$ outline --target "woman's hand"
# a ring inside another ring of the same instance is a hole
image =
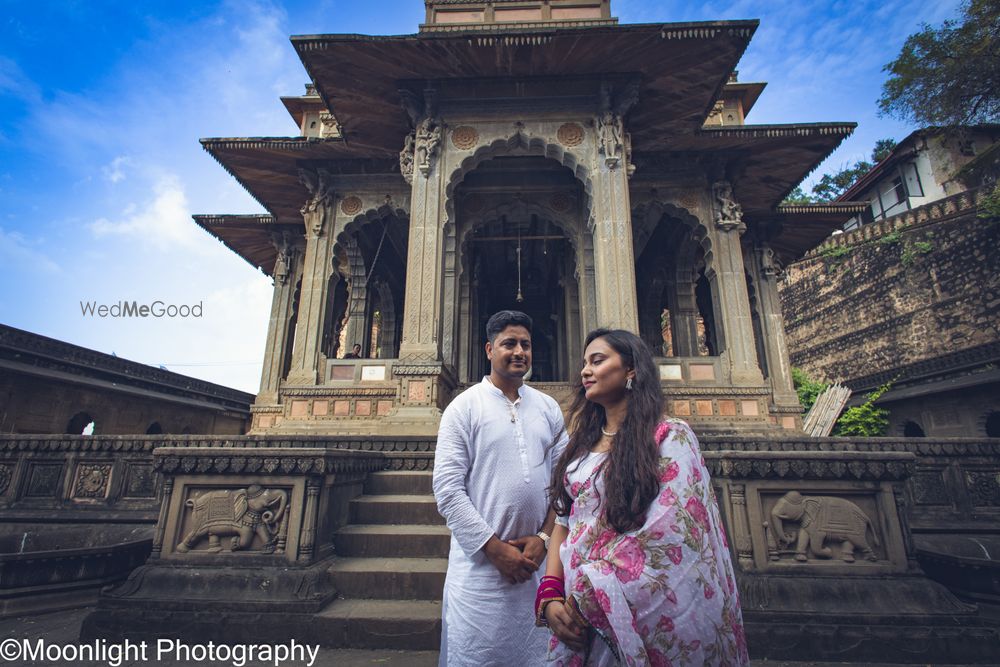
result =
[[[585,650],[587,636],[584,628],[573,616],[569,607],[561,601],[556,600],[546,604],[544,612],[550,628],[561,641],[574,651],[581,652]]]

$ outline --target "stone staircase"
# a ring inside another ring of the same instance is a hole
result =
[[[437,510],[431,487],[431,471],[384,471],[370,474],[363,494],[350,502],[350,523],[333,535],[337,556],[329,572],[338,591],[338,598],[317,615],[315,620],[322,626],[325,646],[358,649],[390,649],[414,651],[438,650],[441,628],[441,599],[447,564],[450,534]]]

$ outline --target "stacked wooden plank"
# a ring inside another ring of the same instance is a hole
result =
[[[812,407],[804,420],[803,430],[809,435],[815,437],[822,437],[829,436],[835,424],[851,395],[851,390],[838,383],[830,386],[818,395]]]

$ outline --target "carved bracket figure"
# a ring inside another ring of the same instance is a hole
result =
[[[598,149],[604,156],[606,166],[610,169],[615,169],[624,159],[630,178],[635,169],[630,163],[631,153],[631,141],[624,128],[624,118],[632,107],[637,103],[639,96],[639,88],[637,83],[630,84],[613,97],[611,86],[604,83],[599,92],[599,108],[597,128],[598,132]]]
[[[332,183],[332,175],[322,168],[315,171],[299,168],[299,179],[309,192],[310,197],[300,211],[307,220],[307,224],[314,235],[318,236],[322,234],[326,219],[325,212],[331,207],[334,200],[334,193]]]
[[[742,208],[733,195],[732,185],[726,179],[713,183],[713,205],[715,222],[717,227],[726,231],[738,228],[741,232],[745,227],[742,220]]]
[[[415,162],[417,167],[424,176],[428,175],[432,165],[432,161],[436,154],[441,141],[442,131],[441,125],[433,116],[427,116],[421,122],[416,129]]]
[[[412,184],[415,148],[415,133],[411,132],[405,136],[403,149],[399,152],[399,161],[400,171],[404,179],[408,184]]]
[[[795,542],[795,561],[806,562],[809,554],[819,558],[833,558],[834,550],[824,545],[828,541],[835,542],[839,547],[839,558],[845,562],[855,562],[854,551],[860,548],[865,558],[870,561],[879,560],[867,541],[867,533],[870,528],[874,545],[880,546],[877,534],[868,515],[853,502],[841,498],[825,496],[804,496],[796,491],[790,491],[777,501],[771,511],[771,520],[768,528],[774,532],[773,536],[779,547]],[[785,521],[799,522],[798,535],[785,533]]]
[[[605,110],[600,116],[598,129],[599,135],[599,150],[604,155],[605,163],[610,169],[614,169],[619,163],[624,145],[624,131],[621,117],[609,110]]]
[[[284,529],[282,521],[286,511],[288,498],[286,491],[264,488],[255,483],[245,489],[212,491],[185,502],[185,506],[193,513],[192,528],[175,549],[180,553],[187,553],[202,539],[207,536],[209,541],[208,553],[219,553],[222,549],[220,537],[231,536],[230,551],[249,550],[255,536],[263,543],[260,549],[263,553],[273,553]]]

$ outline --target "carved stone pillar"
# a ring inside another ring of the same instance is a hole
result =
[[[168,511],[171,503],[174,481],[172,477],[169,477],[164,480],[163,491],[163,497],[157,522],[154,534],[154,538],[151,551],[151,558],[156,558],[160,557],[163,547],[168,516]]]
[[[321,483],[321,479],[315,478],[309,478],[306,482],[306,496],[302,522],[302,539],[298,559],[301,562],[307,563],[312,561],[314,548],[317,519],[318,500]]]
[[[636,294],[632,231],[627,168],[623,160],[610,161],[606,158],[597,162],[598,166],[594,179],[592,231],[593,235],[595,271],[597,326],[622,328],[638,332],[638,315]]]
[[[334,194],[332,190],[330,174],[321,169],[315,172],[300,169],[300,177],[312,196],[301,210],[305,222],[306,243],[299,308],[288,383],[295,385],[316,385],[329,278],[332,268],[331,258],[332,246],[329,235],[333,225],[334,211]]]
[[[278,253],[273,273],[274,282],[272,302],[260,387],[255,404],[260,405],[275,405],[278,400],[278,394],[288,341],[289,318],[292,314],[295,285],[301,273],[302,237],[286,232],[273,235],[272,240]]]
[[[753,260],[747,268],[757,287],[758,312],[761,319],[769,380],[771,384],[774,404],[778,406],[795,407],[800,406],[791,375],[790,361],[777,285],[778,267],[775,263],[773,251],[765,244],[755,247],[751,256]]]
[[[746,228],[742,220],[741,207],[733,200],[731,185],[724,180],[713,184],[714,223],[710,229],[713,260],[706,270],[706,276],[714,282],[715,289],[713,295],[717,313],[717,335],[720,348],[728,361],[731,382],[736,385],[763,385],[763,376],[757,364],[752,321],[740,238]]]
[[[444,243],[443,222],[445,218],[443,170],[433,151],[421,150],[419,136],[417,158],[419,168],[412,175],[412,197],[407,258],[403,332],[399,357],[411,363],[436,362],[441,360],[439,333],[442,304],[443,257]]]
[[[743,571],[750,571],[754,569],[753,552],[753,547],[750,533],[745,494],[745,484],[732,484],[729,489],[730,498],[732,505],[733,524],[731,528],[738,563]]]

